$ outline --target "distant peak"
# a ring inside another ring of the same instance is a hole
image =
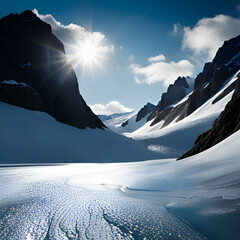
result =
[[[146,102],[148,103],[143,106],[146,107],[155,108],[157,106],[149,102]]]
[[[148,114],[153,111],[156,107],[156,106],[149,102],[145,105],[143,105],[145,106],[141,108],[137,114],[136,121],[137,122],[139,121]]]
[[[187,81],[186,82],[186,77],[182,76],[184,77],[179,76],[177,79],[177,81],[176,79],[173,85],[175,86],[187,88],[189,87]]]

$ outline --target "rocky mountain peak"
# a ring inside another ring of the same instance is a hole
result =
[[[149,117],[147,121],[152,120],[151,126],[156,124],[163,120],[164,122],[160,127],[164,127],[171,123],[174,120],[179,121],[188,116],[192,113],[208,100],[212,97],[223,87],[227,80],[235,74],[240,68],[240,34],[239,36],[224,42],[224,44],[220,47],[211,63],[206,63],[201,73],[199,73],[195,80],[194,85],[194,91],[183,101],[179,102],[183,97],[186,90],[183,86],[179,88],[176,83],[176,82],[185,81],[178,77],[174,84],[170,85],[166,93],[163,93],[160,101],[157,107],[157,109],[152,112]],[[213,100],[213,105],[235,89],[239,88],[239,84],[235,81],[227,87],[220,95]],[[178,99],[179,104],[172,104]]]
[[[28,10],[20,14],[11,14],[5,17],[0,20],[0,101],[5,102],[32,110],[42,110],[53,116],[58,121],[83,129],[87,127],[94,128],[103,128],[104,126],[98,117],[89,108],[80,94],[76,75],[71,65],[67,60],[62,42],[52,33],[50,25],[42,21],[32,12]],[[12,80],[18,83],[24,84],[7,84],[6,80]]]
[[[19,17],[20,17],[22,21],[26,22],[39,21],[39,22],[41,21],[39,17],[36,16],[33,12],[29,10],[26,10],[20,14],[19,13]]]
[[[189,88],[189,86],[186,80],[186,77],[178,77],[177,80],[176,79],[173,85],[179,87]]]
[[[141,108],[137,114],[136,121],[137,122],[139,121],[148,114],[151,113],[155,108],[156,110],[156,106],[149,102],[145,105],[143,105],[145,106]]]
[[[184,97],[186,96],[186,89],[190,88],[189,87],[187,80],[187,77],[183,77],[179,76],[175,81],[174,84],[170,84],[166,92],[162,94],[161,99],[158,104],[156,109],[151,113],[148,119],[148,121],[153,119],[154,118],[162,111],[166,108],[180,100]]]

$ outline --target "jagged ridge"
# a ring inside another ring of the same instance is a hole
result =
[[[207,63],[204,67],[203,72],[199,74],[195,80],[194,89],[193,93],[183,102],[174,107],[171,108],[170,101],[164,105],[162,104],[163,96],[158,105],[158,107],[149,117],[147,121],[152,120],[151,126],[152,126],[161,121],[164,120],[162,127],[166,126],[174,120],[178,121],[188,116],[201,106],[204,103],[218,92],[225,81],[235,73],[236,73],[240,66],[240,36],[236,37],[224,42],[223,46],[217,51],[216,55],[211,63]],[[214,100],[214,104],[226,95],[236,87],[235,82],[220,96]],[[168,108],[164,106],[168,104]]]
[[[240,107],[239,109],[240,103],[240,74],[238,74],[238,78],[236,81],[238,86],[235,91],[231,100],[226,106],[224,110],[219,117],[214,123],[211,129],[205,132],[198,136],[193,147],[187,152],[181,156],[178,160],[194,155],[208,149],[213,146],[222,141],[228,137],[232,134],[240,129]]]

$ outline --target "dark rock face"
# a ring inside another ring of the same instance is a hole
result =
[[[194,90],[194,92],[190,95],[188,100],[189,104],[188,105],[187,112],[186,116],[190,115],[192,113],[203,104],[211,97],[211,85],[209,84],[204,87],[204,85],[201,86]]]
[[[240,48],[240,36],[229,40],[224,42],[223,46],[217,51],[216,55],[210,65],[206,63],[203,72],[199,74],[195,81],[195,88],[193,94],[189,98],[189,107],[187,111],[187,115],[189,115],[204,103],[211,97],[218,92],[226,80],[230,77],[235,73],[236,73],[240,66],[240,54],[239,56]],[[219,97],[214,103],[221,99]],[[234,87],[232,85],[232,90]],[[229,87],[228,91],[231,89]],[[225,91],[225,96],[227,93]],[[224,97],[224,95],[221,96]]]
[[[177,160],[179,160],[196,154],[208,149],[213,146],[225,139],[232,134],[240,129],[240,92],[238,91],[237,95],[233,95],[233,97],[231,101],[227,104],[224,110],[219,117],[214,123],[211,129],[205,132],[198,136],[193,147],[186,153]],[[239,79],[238,82],[240,82]],[[240,75],[239,78],[240,80]]]
[[[67,60],[63,44],[52,34],[51,26],[43,22],[31,11],[26,11],[20,14],[11,14],[5,17],[0,20],[0,100],[11,104],[33,110],[38,110],[47,112],[57,120],[64,123],[83,129],[87,127],[94,128],[103,128],[104,126],[98,117],[92,112],[83,99],[79,92],[77,79],[74,70]],[[14,85],[6,84],[8,80],[13,80],[19,83]]]
[[[121,127],[123,127],[127,126],[129,121],[127,120],[121,124]]]
[[[154,124],[161,122],[159,121],[165,120],[165,119],[169,114],[173,108],[174,107],[171,107],[167,108],[158,113],[157,114],[150,126],[156,125]]]
[[[211,62],[207,62],[209,63],[205,63],[203,70],[203,72],[199,73],[196,78],[195,81],[194,85],[194,89],[196,89],[200,86],[205,83],[204,80],[205,82],[205,78],[211,64]]]
[[[0,101],[20,107],[22,107],[30,110],[45,111],[42,100],[40,96],[34,89],[27,85],[23,82],[17,82],[13,80],[6,80],[2,82],[0,82]]]
[[[155,108],[156,110],[156,106],[148,102],[143,108],[141,108],[137,115],[136,120],[137,123],[139,121],[148,114],[151,113]]]
[[[171,123],[172,121],[176,119],[176,121],[180,121],[181,120],[187,116],[187,110],[189,105],[188,101],[186,101],[178,105],[174,108],[173,108],[169,114],[165,117],[163,126],[161,127],[164,127]]]
[[[177,101],[181,100],[185,95],[185,89],[187,89],[189,87],[186,81],[186,78],[184,77],[178,77],[178,79],[173,83],[175,84],[170,84],[167,90],[167,92],[162,94],[162,97],[160,103],[159,101],[158,109],[159,113],[161,111],[168,106],[175,103]]]
[[[170,84],[168,88],[166,93],[163,93],[161,99],[158,104],[156,109],[152,112],[148,118],[148,121],[153,119],[156,118],[157,115],[167,107],[173,104],[177,101],[180,101],[186,94],[186,89],[190,88],[189,87],[185,77],[178,77],[178,79],[173,83],[175,84]],[[155,124],[159,121],[155,120],[154,123]],[[158,118],[159,119],[162,117]]]

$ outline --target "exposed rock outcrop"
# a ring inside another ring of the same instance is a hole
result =
[[[121,127],[124,127],[128,125],[129,121],[127,120],[121,124]]]
[[[187,92],[186,91],[189,87],[189,86],[186,80],[186,77],[178,77],[178,79],[173,83],[175,84],[170,84],[168,88],[166,93],[163,93],[161,99],[158,104],[156,109],[152,112],[148,118],[148,121],[154,119],[154,120],[152,123],[153,126],[155,124],[162,120],[162,117],[158,116],[159,115],[164,115],[165,117],[168,115],[164,114],[161,114],[162,111],[169,112],[169,110],[165,111],[165,107],[166,108],[175,103],[179,101],[184,97],[185,97]],[[171,110],[173,108],[172,106]]]
[[[231,100],[226,106],[224,110],[219,117],[214,123],[211,129],[205,132],[198,136],[193,147],[187,152],[178,159],[179,160],[196,154],[208,149],[213,146],[225,139],[232,134],[240,129],[240,93],[239,89],[236,89],[234,94]],[[240,73],[238,76],[238,85],[240,82]]]
[[[156,106],[148,102],[143,108],[141,108],[137,114],[136,120],[137,122],[139,121],[148,114],[151,113],[155,108],[156,110]]]
[[[240,35],[238,37],[225,41],[223,45],[219,49],[210,65],[209,64],[205,65],[203,72],[196,78],[194,92],[189,98],[189,105],[187,115],[189,115],[216,93],[218,92],[226,80],[234,74],[240,67]]]
[[[32,110],[44,111],[51,115],[58,121],[83,129],[87,127],[94,128],[103,128],[104,126],[100,119],[95,115],[87,105],[79,92],[77,79],[74,71],[67,59],[65,53],[64,46],[52,33],[50,25],[41,21],[32,11],[25,11],[20,14],[11,14],[5,17],[0,20],[0,101],[8,103]]]
[[[202,72],[198,74],[195,80],[194,87],[194,89],[196,89],[200,86],[205,83],[205,78],[211,64],[211,62],[207,62],[209,63],[205,63],[204,67]]]

